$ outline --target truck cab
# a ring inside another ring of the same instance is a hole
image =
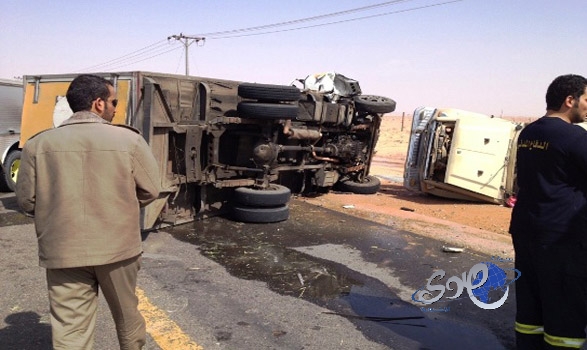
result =
[[[404,187],[410,190],[446,198],[504,204],[515,195],[515,166],[518,135],[526,124],[509,120],[457,109],[421,107],[414,111],[412,126],[404,170]]]

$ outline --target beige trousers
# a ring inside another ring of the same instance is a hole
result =
[[[47,269],[46,272],[50,305],[53,346],[55,350],[64,349],[92,349],[94,338],[98,302],[99,286],[108,304],[116,326],[120,349],[141,349],[146,341],[145,321],[138,310],[138,299],[135,293],[138,272],[140,268],[140,255],[133,258],[107,265],[60,269]]]

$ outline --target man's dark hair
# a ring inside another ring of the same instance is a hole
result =
[[[101,77],[94,75],[78,75],[71,83],[67,91],[66,96],[69,105],[73,112],[84,111],[91,110],[92,102],[98,98],[100,98],[106,101],[110,94],[108,86],[112,86],[112,83]]]
[[[567,96],[573,96],[576,100],[585,93],[585,89],[587,86],[587,79],[581,76],[572,74],[564,75],[558,77],[552,81],[547,90],[546,97],[547,110],[559,111]]]

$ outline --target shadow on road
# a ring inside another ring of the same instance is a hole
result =
[[[34,312],[21,312],[9,315],[5,319],[5,323],[9,325],[0,330],[0,340],[1,348],[6,350],[27,349],[52,349],[51,332],[51,328],[49,324],[40,323],[40,316]]]
[[[1,207],[2,207],[7,210],[19,211],[20,209],[17,203],[16,198],[14,194],[10,195],[11,194],[6,194],[1,197],[0,198]]]

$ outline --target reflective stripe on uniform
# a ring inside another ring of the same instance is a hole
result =
[[[544,329],[543,325],[531,325],[515,322],[515,331],[520,333],[527,334],[542,334],[544,333]]]
[[[570,348],[575,348],[580,349],[584,342],[585,342],[585,338],[571,338],[554,336],[546,333],[544,335],[544,340],[549,344],[554,346]]]

